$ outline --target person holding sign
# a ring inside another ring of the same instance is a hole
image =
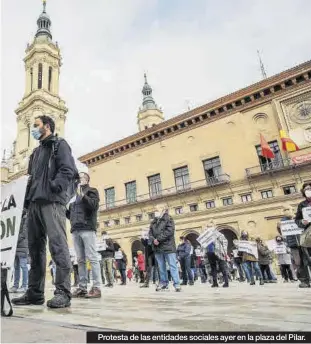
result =
[[[289,281],[294,282],[294,280],[292,272],[290,267],[291,265],[291,260],[290,249],[287,245],[282,236],[276,236],[275,241],[276,239],[276,243],[274,251],[277,256],[278,262],[280,266],[281,272],[284,279],[284,283]]]
[[[301,262],[300,266],[298,270],[297,276],[301,282],[299,285],[300,288],[307,288],[311,287],[310,281],[311,279],[311,250],[310,246],[311,236],[311,182],[303,184],[301,192],[305,200],[300,203],[297,208],[296,216],[295,221],[299,228],[303,228],[304,232],[301,234],[300,243],[300,254]]]
[[[15,305],[28,305],[32,304],[41,305],[45,302],[44,293],[46,269],[46,252],[47,236],[49,243],[49,248],[52,258],[56,265],[55,288],[54,297],[46,303],[49,308],[62,308],[70,306],[71,294],[71,286],[70,279],[71,263],[66,233],[66,205],[72,197],[76,186],[76,180],[78,173],[69,145],[65,140],[54,135],[55,123],[51,117],[43,115],[36,118],[32,130],[33,137],[41,143],[36,147],[30,157],[28,169],[29,181],[26,192],[25,201],[25,207],[28,213],[28,243],[31,260],[31,268],[29,272],[29,285],[26,293],[22,296],[11,301]]]

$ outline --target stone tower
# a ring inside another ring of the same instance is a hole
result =
[[[28,159],[34,147],[38,144],[31,136],[31,127],[35,117],[42,115],[49,115],[55,120],[55,131],[59,136],[63,136],[67,110],[65,103],[59,96],[59,79],[61,63],[61,57],[60,50],[57,43],[52,41],[52,35],[50,29],[51,25],[51,21],[46,11],[46,2],[43,0],[43,10],[37,21],[38,28],[32,43],[27,45],[24,61],[25,65],[25,92],[22,100],[15,111],[17,116],[17,137],[13,144],[13,148],[10,166],[10,179],[17,177],[24,173],[28,163]]]
[[[157,106],[152,96],[152,88],[148,83],[146,74],[144,74],[145,82],[142,91],[143,97],[143,101],[142,106],[139,111],[137,117],[137,122],[139,131],[142,131],[158,124],[164,121],[163,111]]]

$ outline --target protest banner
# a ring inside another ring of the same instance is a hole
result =
[[[27,176],[23,176],[7,184],[1,185],[1,268],[11,268],[14,266],[14,262],[21,221],[22,214],[24,206],[24,201],[28,178]]]
[[[107,246],[105,241],[100,241],[102,242],[96,242],[96,250],[97,252],[106,250]]]
[[[252,255],[257,259],[258,259],[258,253],[257,244],[256,242],[248,241],[238,241],[238,251],[245,252]]]
[[[310,207],[306,207],[302,209],[303,217],[303,219],[308,221],[311,222],[311,207],[309,206]]]
[[[276,243],[275,239],[270,239],[272,240],[269,240],[265,242],[267,246],[270,251],[274,251],[274,250]]]
[[[215,241],[218,235],[218,231],[216,228],[212,227],[208,228],[196,239],[199,243],[200,243],[201,247],[205,248],[214,241]]]
[[[280,243],[282,244],[276,244],[274,248],[275,255],[276,254],[286,254],[287,252],[286,247],[284,243]]]
[[[285,221],[281,221],[281,231],[283,236],[296,235],[298,235],[302,233],[303,231],[303,229],[299,228],[295,222],[295,220],[287,220]]]

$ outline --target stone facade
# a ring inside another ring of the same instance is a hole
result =
[[[200,107],[81,157],[80,161],[88,165],[93,186],[98,188],[102,200],[98,218],[100,230],[106,229],[114,240],[120,244],[130,258],[140,248],[139,241],[141,230],[149,225],[153,212],[158,205],[168,208],[176,223],[176,241],[180,234],[185,235],[194,243],[196,238],[207,224],[213,219],[217,226],[228,238],[230,243],[243,230],[249,231],[251,236],[260,236],[265,240],[273,238],[276,234],[276,225],[282,214],[282,206],[289,205],[295,207],[301,200],[300,188],[303,182],[311,179],[311,143],[309,139],[311,120],[310,102],[311,86],[311,61],[303,64]],[[293,153],[283,152],[279,133],[281,129],[292,135],[301,149]],[[268,141],[277,156],[273,161],[265,161],[259,156],[260,134]],[[304,159],[297,157],[305,155]]]

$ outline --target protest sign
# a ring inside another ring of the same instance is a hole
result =
[[[198,249],[195,249],[195,255],[198,257],[202,257],[203,255],[203,253],[200,248],[196,248]]]
[[[97,252],[106,250],[107,246],[105,241],[101,241],[103,242],[97,242],[96,245],[96,250]]]
[[[270,239],[272,240],[269,240],[265,242],[267,246],[270,251],[274,251],[274,250],[276,243],[275,239]]]
[[[211,227],[209,228],[207,228],[196,240],[200,243],[201,247],[205,248],[214,241],[215,241],[218,235],[218,230],[215,229],[217,228]]]
[[[303,217],[303,219],[308,221],[311,222],[311,207],[309,206],[310,207],[306,207],[302,209]]]
[[[23,176],[7,184],[1,185],[1,268],[9,268],[13,267],[19,233],[22,214],[24,206],[24,201],[28,178],[27,176]]]
[[[257,260],[258,258],[258,253],[257,244],[256,242],[248,241],[238,241],[238,251],[244,252],[253,255]]]
[[[287,220],[285,221],[281,221],[281,231],[283,236],[296,235],[298,235],[302,233],[303,231],[303,229],[299,228],[295,222],[295,220]]]
[[[238,258],[239,256],[238,255],[238,251],[239,250],[235,249],[232,251],[233,255],[234,258]]]
[[[276,244],[276,246],[274,248],[274,252],[277,254],[286,254],[287,252],[286,247],[284,243],[280,243],[282,244]]]
[[[123,255],[121,251],[116,251],[115,253],[115,257],[113,258],[118,259],[122,259],[123,257]]]

